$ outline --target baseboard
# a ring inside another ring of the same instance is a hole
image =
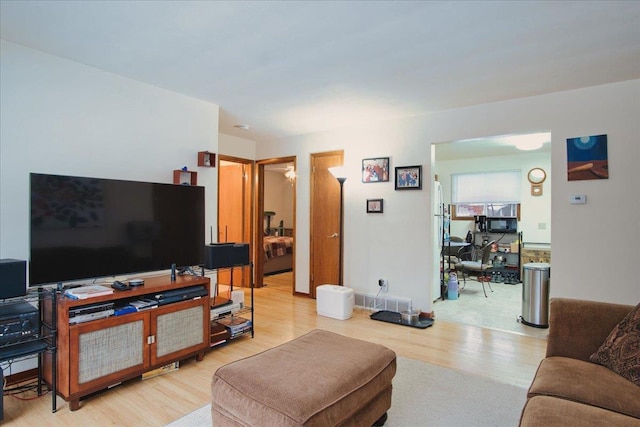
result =
[[[375,295],[356,292],[355,295],[355,306],[373,311],[381,310],[385,310],[397,312],[401,312],[412,308],[412,300],[405,298],[394,297],[383,295]]]

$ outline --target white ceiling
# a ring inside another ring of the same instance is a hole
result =
[[[640,78],[640,1],[372,1],[261,1],[11,1],[1,0],[0,25],[2,39],[220,105],[220,132],[260,141],[502,100]],[[237,123],[251,126],[248,132],[233,128]]]

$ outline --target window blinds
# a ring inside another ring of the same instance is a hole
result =
[[[521,174],[520,170],[513,170],[509,171],[475,173],[452,174],[452,204],[458,204],[483,203],[520,203],[521,199]]]

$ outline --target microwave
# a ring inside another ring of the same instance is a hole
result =
[[[517,233],[517,218],[493,217],[487,217],[487,231],[494,233]]]

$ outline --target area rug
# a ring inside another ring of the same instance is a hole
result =
[[[521,410],[526,400],[526,389],[498,382],[478,376],[449,369],[402,357],[397,358],[397,372],[393,382],[392,406],[388,412],[388,420],[384,427],[436,426],[441,427],[473,426],[478,427],[503,426],[517,426]],[[209,404],[169,424],[168,427],[208,427],[212,424]]]

